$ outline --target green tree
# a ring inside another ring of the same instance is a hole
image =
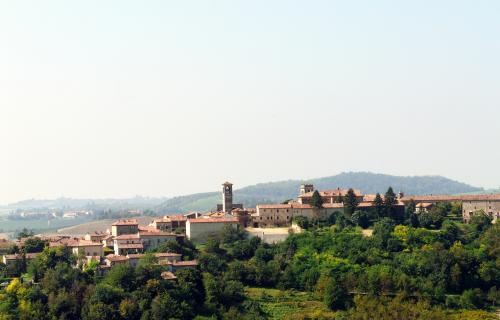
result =
[[[311,205],[316,208],[322,208],[323,206],[323,200],[321,196],[317,190],[316,189],[313,193],[311,200]]]
[[[44,248],[46,245],[46,241],[45,241],[38,237],[30,237],[24,242],[23,251],[23,252],[27,253],[31,253],[42,252]]]
[[[410,201],[406,207],[405,210],[405,220],[410,220],[408,221],[413,227],[413,223],[411,222],[412,218],[412,215],[415,215],[417,206],[415,201],[413,200],[415,199],[410,199]]]
[[[483,307],[483,304],[484,296],[480,289],[468,289],[470,290],[465,290],[462,294],[460,298],[460,303],[462,308],[467,309],[478,309]]]
[[[88,309],[83,314],[83,320],[119,320],[119,313],[114,309],[112,305],[101,303],[97,303],[88,305]],[[63,319],[79,319],[77,318],[60,318]]]
[[[182,318],[182,312],[179,304],[172,296],[167,293],[162,293],[153,299],[151,306],[151,314],[154,319],[173,319],[178,318],[176,319]]]
[[[380,193],[377,193],[374,200],[375,215],[377,219],[378,219],[383,216],[384,210],[384,203]]]
[[[332,310],[343,310],[347,308],[349,304],[349,294],[347,290],[340,279],[331,279],[329,283],[326,286],[324,296],[324,302],[327,307]]]
[[[136,283],[135,278],[136,276],[134,268],[127,264],[118,264],[111,268],[111,269],[106,276],[103,283],[105,283],[115,287],[124,289],[126,291],[133,291],[136,287]]]
[[[353,223],[365,229],[370,225],[370,220],[367,213],[364,211],[356,210],[352,215],[351,220],[352,218]]]
[[[492,286],[494,287],[491,287],[489,291],[488,290],[487,298],[494,307],[498,306],[500,303],[500,290],[498,290],[496,286]]]
[[[307,217],[303,216],[294,216],[293,218],[293,222],[301,228],[304,229],[308,229],[310,225],[309,220]]]
[[[395,225],[393,220],[389,218],[386,217],[375,223],[373,229],[373,237],[374,239],[378,244],[381,248],[387,248],[389,241],[392,237],[392,233]]]
[[[19,241],[21,238],[25,238],[32,237],[34,234],[33,230],[27,229],[28,228],[24,228],[16,234],[16,237]]]
[[[356,209],[358,205],[358,201],[354,191],[351,187],[347,192],[344,198],[344,214],[348,216],[349,217],[353,214]]]
[[[400,217],[398,217],[395,209],[394,206],[397,202],[396,195],[393,190],[390,186],[384,196],[384,205],[385,215],[396,221],[400,221]]]
[[[462,203],[460,202],[452,202],[451,204],[450,215],[458,217],[462,217]]]
[[[470,225],[478,232],[482,232],[491,226],[492,218],[482,210],[478,210],[473,213],[471,218],[470,219]]]

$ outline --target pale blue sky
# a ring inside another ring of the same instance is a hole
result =
[[[345,171],[369,171],[402,175],[438,174],[479,186],[497,188],[500,184],[500,1],[117,1],[0,1],[0,204],[27,198],[76,197],[124,197],[136,195],[167,196],[218,189],[221,182],[230,179],[238,187],[259,182],[330,175]]]

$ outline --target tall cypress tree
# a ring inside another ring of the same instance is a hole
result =
[[[358,202],[355,194],[353,189],[351,188],[350,188],[344,197],[344,213],[348,216],[350,217],[354,212],[358,206]]]
[[[378,218],[382,217],[384,209],[384,203],[380,193],[377,193],[374,200],[375,212],[375,213],[377,217]]]
[[[395,213],[394,206],[396,203],[396,195],[393,190],[390,186],[384,196],[384,204],[386,216],[387,216],[395,220],[399,220],[395,217]]]
[[[311,203],[312,206],[318,208],[322,208],[323,206],[323,200],[318,191],[316,190],[315,190],[312,196]]]

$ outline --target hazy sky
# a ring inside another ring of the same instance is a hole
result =
[[[336,174],[345,171],[369,171],[402,175],[442,175],[478,186],[497,188],[500,184],[500,1],[268,1],[18,1],[0,0],[0,204],[27,198],[86,197],[168,196],[219,189],[220,182],[231,180],[237,188],[254,183],[293,178],[309,178]]]

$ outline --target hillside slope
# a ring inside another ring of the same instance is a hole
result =
[[[248,186],[234,191],[235,202],[242,203],[247,207],[252,207],[260,203],[276,203],[289,199],[296,198],[301,183],[313,183],[317,189],[356,188],[365,193],[384,193],[390,185],[396,192],[402,191],[408,194],[456,194],[482,191],[484,189],[475,187],[440,176],[410,176],[406,177],[364,172],[350,172],[328,177],[306,180],[292,180],[264,183]],[[210,192],[183,196],[173,198],[166,201],[156,208],[163,213],[170,213],[192,211],[203,211],[212,210],[220,200],[220,192]]]

